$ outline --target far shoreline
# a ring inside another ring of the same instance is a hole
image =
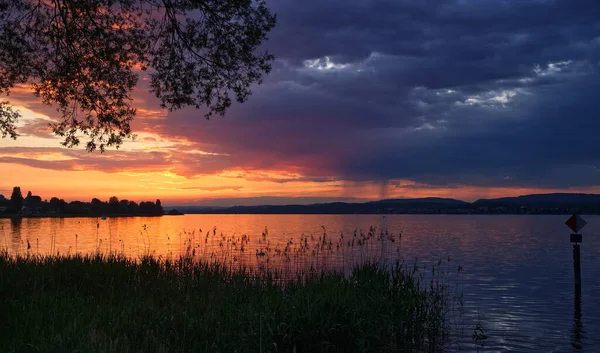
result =
[[[132,218],[136,217],[151,218],[157,218],[165,216],[203,215],[246,215],[263,216],[267,215],[280,216],[297,216],[301,215],[306,216],[392,216],[413,215],[436,216],[553,216],[567,216],[573,214],[571,213],[481,213],[233,213],[205,212],[203,213],[184,213],[170,214],[166,213],[162,215],[106,215],[105,218]],[[90,215],[66,214],[21,215],[9,214],[0,214],[0,219],[46,218],[93,218],[100,219],[104,216]],[[598,216],[598,214],[590,213],[577,213],[584,216]]]
[[[177,214],[168,214],[166,213],[162,215],[131,215],[121,214],[98,216],[100,215],[92,215],[70,214],[34,214],[30,215],[12,214],[0,214],[0,219],[13,218],[62,218],[96,218],[101,219],[102,217],[111,218],[139,217],[145,217],[156,218],[166,216],[175,216],[184,215],[183,213]]]

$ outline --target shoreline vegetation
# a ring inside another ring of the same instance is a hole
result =
[[[399,263],[384,267],[371,262],[355,266],[350,274],[324,269],[299,270],[290,278],[274,269],[230,267],[225,263],[198,261],[189,255],[174,259],[161,259],[150,256],[131,259],[118,255],[43,255],[11,256],[5,252],[0,254],[0,289],[4,297],[0,310],[7,319],[0,323],[0,352],[29,351],[142,352],[359,352],[367,351],[388,352],[440,352],[447,346],[450,333],[449,315],[452,298],[447,286],[439,278],[424,282],[416,267],[404,267]]]
[[[0,213],[0,219],[5,218],[99,218],[103,217],[108,218],[114,218],[137,217],[151,217],[174,216],[181,216],[185,214],[176,210],[172,210],[161,214],[151,215],[153,214],[112,214],[100,215],[78,214],[14,214]]]
[[[126,352],[442,352],[464,338],[462,302],[459,280],[463,268],[452,263],[449,256],[433,263],[407,264],[399,255],[402,235],[370,227],[368,233],[358,229],[349,235],[329,235],[323,227],[323,234],[307,234],[282,244],[271,242],[267,227],[261,235],[225,235],[213,229],[184,231],[179,249],[158,256],[145,240],[144,248],[126,256],[125,246],[104,252],[98,239],[95,252],[79,252],[77,246],[66,253],[59,253],[54,246],[45,253],[30,244],[16,252],[0,251],[0,290],[5,299],[0,305],[0,312],[10,320],[0,321],[0,352],[41,351]]]
[[[537,194],[491,199],[480,199],[472,203],[450,198],[436,198],[438,197],[389,199],[365,202],[337,202],[301,205],[296,204],[219,207],[209,206],[170,206],[164,210],[160,200],[137,203],[126,199],[120,200],[114,196],[105,202],[94,197],[90,202],[73,201],[69,202],[55,197],[42,201],[41,197],[28,192],[27,197],[23,198],[20,187],[14,187],[10,200],[0,194],[0,218],[66,217],[110,217],[180,215],[189,214],[328,214],[332,215],[351,214],[359,215],[378,214],[382,215],[393,214],[421,214],[486,215],[504,214],[519,215],[565,215],[575,213],[585,215],[600,215],[600,195],[571,193]]]
[[[53,197],[49,200],[42,200],[41,196],[33,195],[30,190],[25,198],[22,195],[21,188],[15,185],[9,200],[0,194],[0,218],[27,217],[108,217],[131,216],[161,216],[165,214],[160,200],[152,201],[146,201],[138,203],[126,199],[120,200],[115,196],[110,197],[108,201],[102,201],[98,198],[94,198],[89,202],[75,201],[67,202],[57,197]],[[166,214],[173,215],[181,214],[177,210],[172,210]]]

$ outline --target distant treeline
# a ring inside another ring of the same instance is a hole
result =
[[[600,214],[600,195],[588,194],[543,194],[494,199],[482,199],[471,203],[455,199],[439,198],[391,199],[360,203],[345,203],[341,202],[305,205],[273,205],[251,206],[237,206],[224,208],[192,207],[181,208],[185,213],[222,214],[568,214],[576,212],[582,214]]]
[[[51,215],[55,214],[66,215],[88,215],[92,216],[113,215],[163,215],[164,213],[160,200],[157,199],[156,202],[149,201],[138,203],[124,199],[120,200],[115,196],[111,197],[108,201],[102,201],[98,198],[94,198],[89,202],[75,201],[67,202],[63,199],[53,197],[49,200],[42,200],[41,196],[33,195],[30,190],[25,198],[22,195],[20,187],[15,187],[9,200],[0,194],[0,212],[11,214],[34,215],[38,214],[45,215]]]

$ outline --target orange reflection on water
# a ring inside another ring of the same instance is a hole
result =
[[[162,258],[177,258],[183,255],[216,262],[242,266],[269,265],[292,269],[333,267],[350,268],[354,263],[370,260],[376,261],[394,258],[400,251],[400,238],[398,233],[387,233],[385,218],[379,216],[369,217],[375,224],[363,228],[365,219],[349,222],[349,217],[290,215],[282,216],[268,215],[188,215],[182,216],[109,218],[105,220],[98,218],[42,218],[0,219],[0,228],[2,247],[12,254],[29,255],[44,254],[116,254],[134,258],[150,255]]]

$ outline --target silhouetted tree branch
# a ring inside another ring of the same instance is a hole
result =
[[[160,99],[162,107],[172,110],[190,106],[206,108],[205,118],[224,114],[234,99],[242,103],[250,96],[252,83],[261,83],[263,75],[270,71],[273,56],[267,52],[258,52],[259,47],[275,24],[275,17],[261,0],[0,0],[0,92],[8,95],[15,86],[28,85],[44,104],[55,106],[63,118],[52,125],[54,133],[64,138],[63,145],[70,147],[78,145],[85,138],[88,152],[112,146],[119,147],[124,139],[132,136],[130,124],[136,112],[131,103],[131,94],[138,81],[139,71],[149,70],[151,91]],[[0,132],[3,137],[17,138],[16,126],[19,116],[6,102],[0,102]]]

